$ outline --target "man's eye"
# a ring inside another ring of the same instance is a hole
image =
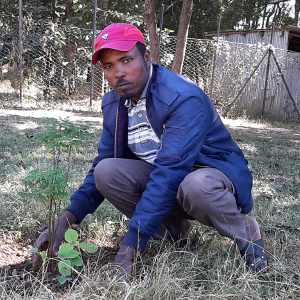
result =
[[[103,68],[106,69],[111,69],[112,67],[112,65],[107,65]]]
[[[124,60],[124,63],[128,63],[132,61],[132,59],[130,58],[128,58]]]

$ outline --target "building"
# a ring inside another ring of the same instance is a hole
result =
[[[240,31],[230,31],[220,32],[219,36],[223,38],[227,41],[232,42],[247,44],[253,44],[260,43],[269,44],[271,40],[272,29],[253,29],[252,30]],[[290,25],[282,29],[274,29],[273,39],[272,43],[275,48],[300,52],[300,28],[295,26]],[[216,37],[218,32],[211,32],[204,35],[207,37]]]

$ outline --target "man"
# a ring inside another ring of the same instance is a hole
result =
[[[98,155],[82,186],[71,197],[71,203],[59,220],[53,252],[57,253],[65,231],[71,223],[80,223],[87,214],[95,211],[105,198],[130,219],[128,231],[117,255],[115,263],[114,274],[127,281],[131,274],[131,265],[136,249],[144,250],[150,237],[167,239],[174,241],[187,236],[189,227],[188,219],[197,220],[203,224],[213,227],[222,235],[235,239],[241,254],[246,259],[246,266],[253,271],[261,271],[267,264],[268,258],[264,252],[264,245],[258,225],[254,218],[244,215],[251,211],[253,204],[251,193],[252,177],[243,154],[221,121],[210,99],[198,86],[185,77],[174,73],[159,65],[151,64],[149,53],[146,49],[143,35],[135,26],[128,24],[113,24],[104,29],[95,42],[94,64],[100,61],[106,77],[113,90],[104,96],[102,104],[103,114],[103,130],[98,151]],[[47,245],[48,235],[44,231],[35,246],[43,250]],[[37,263],[37,257],[35,253],[32,260]]]

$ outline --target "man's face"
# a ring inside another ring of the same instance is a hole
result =
[[[147,83],[149,77],[150,57],[149,53],[147,50],[143,58],[135,45],[130,51],[126,52],[116,50],[112,49],[103,49],[101,52],[100,61],[104,71],[104,75],[113,89],[121,96],[127,98],[131,98],[137,102],[139,100],[142,93]]]

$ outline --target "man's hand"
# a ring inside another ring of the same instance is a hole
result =
[[[119,250],[112,268],[111,279],[115,278],[118,283],[124,282],[128,282],[130,278],[132,270],[132,264],[135,253],[135,249],[132,247],[125,244],[122,244]]]
[[[55,240],[53,246],[53,252],[56,257],[58,254],[59,248],[64,237],[65,232],[69,226],[76,222],[77,218],[73,213],[69,211],[65,211],[61,217],[60,218],[58,223],[56,223],[56,229]],[[42,233],[41,234],[35,243],[33,247],[39,249],[39,251],[45,251],[48,249],[49,243],[49,234],[48,230],[47,230]],[[39,266],[40,262],[40,257],[38,253],[33,253],[32,255],[33,267],[35,268]]]

